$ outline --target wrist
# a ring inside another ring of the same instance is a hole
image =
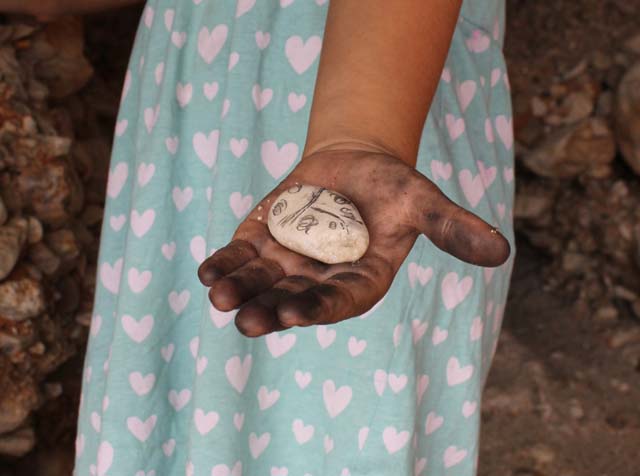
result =
[[[325,140],[310,142],[306,143],[302,156],[303,158],[310,155],[321,152],[334,151],[358,151],[375,153],[379,153],[395,157],[404,161],[399,153],[391,147],[374,140],[357,138],[346,136],[343,137],[329,138]]]
[[[346,75],[340,82],[331,76],[331,82],[319,80],[322,85],[316,87],[310,113],[308,131],[305,149],[313,150],[322,147],[346,143],[356,147],[359,143],[368,150],[379,151],[395,156],[412,166],[415,166],[422,130],[427,112],[424,104],[417,106],[417,101],[412,104],[405,104],[403,98],[386,93],[374,84],[362,85],[353,80],[358,78]]]
[[[343,132],[339,134],[332,134],[328,132],[324,134],[318,134],[313,136],[309,135],[305,144],[302,155],[303,159],[308,156],[322,152],[332,151],[336,152],[341,151],[366,152],[381,154],[396,158],[415,169],[417,158],[417,148],[399,146],[380,139],[362,134],[347,134]]]

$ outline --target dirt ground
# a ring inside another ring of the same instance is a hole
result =
[[[640,472],[640,348],[628,353],[609,347],[610,335],[593,323],[589,316],[573,308],[571,300],[542,291],[541,270],[545,260],[522,240],[519,246],[501,337],[487,384],[483,404],[483,425],[478,476],[638,476]],[[640,325],[636,322],[620,323],[615,332],[634,330]]]
[[[483,405],[483,426],[478,476],[640,476],[640,346],[637,339],[640,323],[622,312],[620,318],[606,322],[594,319],[591,310],[577,308],[569,296],[545,291],[542,279],[545,257],[541,251],[532,249],[521,236],[518,245],[518,254],[500,341],[487,385]],[[508,22],[505,48],[514,98],[536,94],[595,53],[614,59],[629,38],[640,33],[640,1],[636,0],[508,0]],[[640,280],[627,284],[637,289]]]

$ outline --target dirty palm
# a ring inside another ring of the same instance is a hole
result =
[[[198,271],[201,282],[210,287],[209,296],[213,305],[220,311],[239,310],[235,318],[236,325],[243,334],[254,337],[296,326],[335,323],[364,313],[383,297],[418,236],[422,233],[441,249],[466,262],[487,267],[499,266],[509,257],[510,247],[507,240],[492,227],[475,215],[453,203],[426,177],[399,159],[386,154],[354,150],[333,150],[309,155],[272,191],[259,202],[240,225],[229,244],[218,250],[201,264]],[[364,256],[357,261],[330,265],[288,249],[276,241],[268,230],[265,210],[269,210],[280,194],[299,183],[310,183],[339,191],[354,202],[369,230],[370,244]]]

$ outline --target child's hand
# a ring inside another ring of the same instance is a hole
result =
[[[211,286],[208,297],[217,309],[225,312],[240,307],[235,319],[236,327],[246,336],[255,337],[291,327],[334,323],[363,314],[384,296],[419,234],[423,233],[438,247],[464,261],[483,266],[499,266],[509,257],[510,247],[506,239],[480,218],[454,204],[426,177],[399,159],[385,154],[351,150],[335,151],[317,152],[303,158],[293,171],[271,192],[260,201],[237,229],[230,243],[217,251],[200,265],[198,275],[204,286]],[[355,263],[325,264],[287,249],[275,241],[267,227],[267,214],[276,197],[296,182],[321,186],[340,192],[352,200],[360,212],[369,231],[370,243],[365,255]]]

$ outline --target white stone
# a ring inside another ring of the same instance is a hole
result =
[[[296,184],[279,195],[270,208],[268,215],[268,227],[274,238],[286,248],[328,264],[357,261],[365,252],[369,243],[368,231],[359,212],[351,200],[336,192],[319,186]]]

